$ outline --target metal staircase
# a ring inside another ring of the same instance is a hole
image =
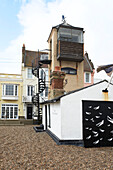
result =
[[[32,97],[32,102],[38,109],[38,113],[37,117],[38,115],[38,120],[41,121],[42,117],[42,108],[41,108],[39,103],[41,102],[39,101],[40,99],[39,95],[44,91],[46,87],[46,83],[45,82],[46,76],[44,71],[41,67],[40,69],[44,72],[43,73],[43,78],[40,78],[39,75],[39,70],[36,70],[40,68],[38,68],[36,67],[37,68],[33,69],[33,72],[32,72],[34,76],[36,76],[38,79],[38,93],[34,94]],[[36,113],[35,116],[36,118]]]
[[[45,84],[46,79],[46,75],[43,69],[40,70],[43,72],[43,76],[42,77],[44,78],[39,78],[39,94],[43,92],[44,91],[46,87],[46,82]]]
[[[41,93],[45,90],[46,86],[46,75],[42,67],[43,64],[50,64],[51,62],[51,60],[39,60],[39,55],[38,57],[38,61],[37,58],[35,62],[34,60],[32,63],[32,74],[36,77],[38,78],[38,92],[33,95],[32,98],[32,103],[37,107],[38,113],[39,114],[35,113],[35,118],[37,114],[37,120],[40,121],[41,121],[42,117],[42,108],[40,106],[40,100],[39,102],[40,98],[39,97]],[[43,76],[41,78],[39,74],[39,69],[43,72]]]

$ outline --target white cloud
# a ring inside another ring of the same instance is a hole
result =
[[[89,57],[91,58],[94,63],[96,67],[101,64],[108,64],[112,63],[112,53],[113,35],[112,31],[113,27],[113,1],[111,0],[108,1],[104,0],[97,0],[93,1],[89,0],[56,0],[48,2],[44,0],[28,0],[30,1],[23,0],[21,8],[18,14],[18,18],[19,22],[23,27],[23,31],[22,35],[19,35],[16,40],[13,40],[8,48],[0,54],[0,56],[6,57],[13,60],[17,61],[21,59],[21,52],[22,44],[25,43],[26,49],[31,50],[35,50],[48,48],[47,40],[52,27],[61,23],[61,15],[65,15],[68,23],[74,26],[79,27],[83,27],[85,31],[84,40],[85,38],[85,50],[89,53]],[[107,75],[103,72],[96,75],[105,78]],[[15,63],[12,68],[17,67]],[[14,69],[10,69],[11,72]]]

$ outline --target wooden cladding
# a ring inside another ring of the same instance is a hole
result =
[[[70,61],[81,62],[83,59],[83,43],[70,42],[66,41],[60,41],[59,39],[58,44],[58,52],[57,59],[59,60]]]

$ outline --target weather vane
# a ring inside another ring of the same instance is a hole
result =
[[[65,18],[63,14],[62,17],[63,24],[64,23],[67,21],[65,20],[66,16]]]

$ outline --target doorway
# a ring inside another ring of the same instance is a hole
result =
[[[47,130],[47,105],[45,105],[45,130]]]
[[[32,113],[33,109],[32,105],[27,105],[27,119],[32,119]]]

